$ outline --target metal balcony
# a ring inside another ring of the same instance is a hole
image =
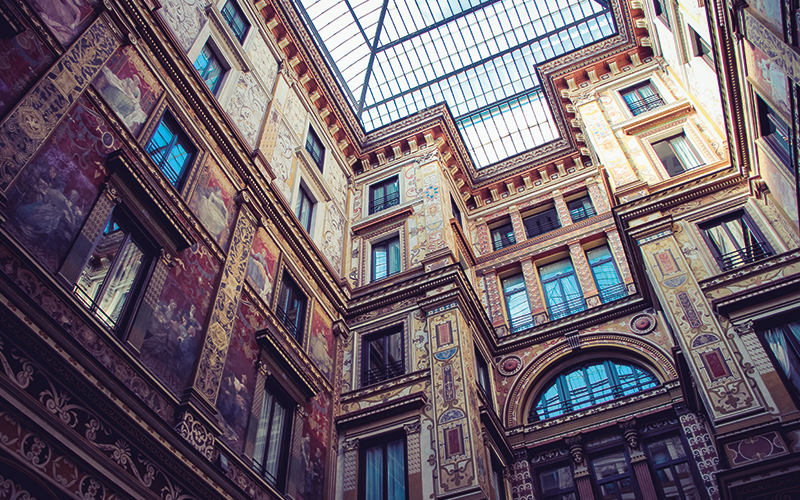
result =
[[[548,305],[548,314],[551,321],[572,315],[582,311],[586,310],[587,306],[584,297],[580,296],[556,304]]]
[[[599,290],[599,295],[600,299],[603,304],[617,300],[626,297],[628,293],[627,287],[625,283],[618,283],[618,284],[600,289]]]
[[[373,214],[399,204],[400,198],[399,192],[395,192],[379,198],[371,199],[369,205],[369,213]]]
[[[526,330],[535,326],[535,322],[533,318],[529,313],[523,317],[517,318],[512,318],[509,325],[510,333],[515,333]]]
[[[362,381],[362,386],[367,386],[405,374],[405,365],[404,360],[396,360],[398,361],[391,362],[383,366],[376,367],[372,369],[363,372]]]
[[[627,102],[629,108],[633,115],[635,116],[664,105],[665,103],[658,93],[653,93],[652,95],[632,101]]]
[[[493,250],[497,251],[503,248],[516,244],[515,238],[512,233],[506,236],[502,236],[496,237],[493,233],[492,238]]]
[[[555,220],[542,223],[530,223],[524,220],[525,231],[526,229],[526,234],[529,239],[549,232],[557,229],[561,228],[561,224],[558,220]]]
[[[740,249],[724,254],[716,259],[723,271],[727,271],[767,258],[775,254],[765,243],[755,241],[752,245],[745,246]]]
[[[570,210],[571,218],[573,222],[577,222],[595,216],[597,213],[593,207],[582,207]]]
[[[278,319],[290,333],[294,338],[300,341],[302,332],[301,333],[302,326],[297,324],[297,315],[290,315],[282,309],[282,308],[279,304],[276,308],[276,315]]]

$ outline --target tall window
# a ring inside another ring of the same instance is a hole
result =
[[[476,348],[476,369],[477,381],[479,386],[488,400],[492,402],[492,396],[489,367],[488,364],[481,353]]]
[[[142,241],[133,232],[133,224],[125,215],[121,208],[117,207],[113,211],[105,229],[96,242],[93,251],[81,273],[75,289],[77,295],[95,314],[106,326],[113,330],[117,330],[121,320],[134,301],[132,296],[135,289],[140,286],[149,260]]]
[[[545,265],[539,268],[540,277],[548,309],[550,320],[558,319],[585,310],[586,306],[585,300],[571,261],[567,258],[550,264]]]
[[[712,49],[708,43],[689,25],[689,33],[692,39],[693,53],[694,57],[702,57],[704,61],[713,67],[714,62]]]
[[[577,494],[573,472],[569,464],[566,464],[555,468],[543,471],[538,473],[540,491],[542,500],[577,500]]]
[[[222,64],[217,56],[207,43],[201,51],[194,63],[194,66],[212,93],[216,93],[219,87],[223,70]]]
[[[634,488],[634,483],[630,473],[630,466],[627,460],[625,452],[620,450],[593,458],[591,464],[598,489],[600,494],[598,498],[605,500],[632,500],[638,497]]]
[[[462,217],[461,212],[457,204],[452,196],[451,197],[451,207],[453,215],[456,219],[459,225],[463,227],[462,221]]]
[[[324,155],[325,149],[319,137],[310,125],[309,128],[305,147],[321,172],[322,172],[324,163]]]
[[[512,224],[510,223],[491,229],[491,235],[493,247],[493,250],[496,251],[516,243],[516,241]]]
[[[492,484],[495,494],[495,498],[498,500],[506,500],[504,476],[503,472],[503,468],[499,461],[493,458],[492,463]]]
[[[773,255],[773,251],[756,227],[752,219],[744,211],[741,210],[713,220],[700,226],[705,241],[718,263],[722,271],[726,271],[769,257]]]
[[[527,237],[530,238],[552,231],[561,227],[557,212],[555,208],[554,208],[523,218],[523,224],[525,228]]]
[[[241,44],[244,40],[250,27],[250,25],[243,13],[237,4],[235,0],[228,0],[221,11],[222,16],[230,27],[234,35]]]
[[[607,360],[571,368],[556,377],[539,395],[530,411],[529,422],[547,419],[589,407],[658,386],[658,381],[649,371],[629,363]]]
[[[372,244],[372,281],[380,280],[401,271],[401,257],[399,236],[378,243]]]
[[[567,202],[567,207],[570,212],[570,215],[573,222],[576,222],[595,216],[596,212],[589,196],[583,196],[583,197]]]
[[[634,116],[659,107],[665,104],[663,100],[656,90],[652,83],[648,81],[622,91],[621,94],[631,112]]]
[[[651,144],[658,157],[668,174],[672,177],[701,166],[703,162],[693,148],[683,133]]]
[[[396,436],[380,440],[362,448],[361,458],[359,500],[407,500],[406,469],[406,443],[403,437]]]
[[[254,466],[273,487],[283,490],[287,468],[291,425],[291,413],[293,405],[285,395],[274,385],[268,384],[264,391],[264,397],[256,436],[254,452]]]
[[[369,214],[373,214],[399,204],[400,200],[399,189],[399,176],[395,176],[370,186]]]
[[[592,272],[599,294],[602,303],[610,302],[618,299],[627,296],[627,289],[620,276],[608,247],[605,245],[587,251],[586,256]]]
[[[510,329],[512,333],[524,330],[534,326],[531,310],[528,298],[523,274],[520,273],[502,280],[503,293],[510,325]]]
[[[298,194],[298,203],[296,213],[301,224],[305,229],[308,234],[311,234],[311,228],[314,205],[313,200],[305,189],[301,184]]]
[[[298,286],[288,273],[284,273],[279,298],[277,313],[279,319],[292,335],[296,338],[298,342],[302,342],[302,336],[303,332],[307,299]]]
[[[790,165],[790,130],[787,124],[774,109],[770,106],[760,97],[756,95],[756,101],[759,120],[759,130],[761,138],[765,141],[780,159],[782,164],[788,168]]]
[[[146,146],[147,153],[174,187],[180,188],[189,165],[196,154],[197,150],[169,112],[165,112],[155,132]]]
[[[670,436],[648,443],[646,447],[650,459],[650,463],[655,472],[655,477],[656,488],[660,490],[664,498],[671,500],[701,500],[701,496],[695,483],[686,452],[681,439],[677,436]]]
[[[793,322],[781,325],[766,331],[763,337],[771,355],[773,362],[788,382],[793,386],[794,394],[800,396],[800,321]]]
[[[661,20],[665,24],[667,28],[671,30],[670,18],[665,4],[660,0],[653,0],[653,4],[655,13],[657,18]]]
[[[403,335],[403,330],[401,326],[397,326],[365,336],[363,343],[362,362],[362,385],[367,386],[404,374],[405,370]]]

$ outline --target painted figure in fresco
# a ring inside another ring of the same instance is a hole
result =
[[[33,4],[43,21],[49,26],[53,33],[60,42],[65,45],[69,44],[77,32],[79,26],[83,19],[81,8],[84,3],[80,0],[33,0]]]
[[[141,106],[141,101],[142,93],[140,87],[141,81],[138,75],[133,76],[120,79],[107,67],[103,67],[101,71],[106,80],[107,84],[100,91],[103,96],[114,110],[122,119],[125,125],[132,131],[146,120],[147,116]]]
[[[150,352],[157,361],[175,367],[179,370],[188,369],[193,361],[198,345],[198,333],[201,329],[201,325],[195,316],[197,307],[191,303],[188,310],[181,315],[178,311],[178,305],[175,300],[171,299],[168,304],[160,303],[153,314],[153,319],[143,343],[143,350]]]
[[[80,196],[76,190],[72,190],[66,197],[63,192],[67,184],[55,166],[39,164],[35,188],[30,191],[24,203],[18,207],[15,213],[15,222],[22,235],[31,240],[43,239],[59,245],[69,241],[83,219],[83,212],[79,206]]]
[[[318,364],[320,369],[326,377],[330,378],[332,369],[332,359],[328,344],[328,340],[326,337],[326,333],[324,328],[316,327],[311,345],[311,356]]]
[[[260,252],[251,254],[248,262],[247,275],[258,292],[260,296],[266,300],[269,292],[272,288],[272,280],[268,272],[268,263],[266,257]]]
[[[220,405],[219,409],[226,422],[233,428],[244,428],[246,425],[246,419],[249,413],[249,409],[247,385],[247,378],[246,374],[241,374],[241,381],[231,372],[222,385],[219,399]],[[234,432],[230,437],[237,439]]]
[[[225,204],[222,194],[222,189],[218,186],[210,186],[199,189],[199,195],[197,205],[197,213],[200,219],[211,234],[219,241],[220,236],[227,227],[228,219],[228,210]]]

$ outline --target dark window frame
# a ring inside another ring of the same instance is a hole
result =
[[[316,202],[301,182],[298,191],[298,201],[295,214],[298,218],[302,227],[306,230],[307,234],[312,235],[313,218]]]
[[[506,500],[506,490],[504,468],[498,458],[492,454],[491,463],[491,467],[492,487],[495,493],[496,500]]]
[[[264,413],[265,409],[270,412],[267,428],[263,430],[265,443],[263,453],[256,448],[253,453],[253,466],[264,479],[272,486],[283,492],[286,485],[292,430],[293,414],[297,404],[272,376],[266,380],[264,387],[264,396],[262,400],[262,406],[257,427],[255,441],[258,446],[259,436],[262,432],[262,427],[265,417]],[[267,470],[266,456],[271,450],[272,443],[270,439],[272,434],[272,427],[275,422],[275,416],[276,402],[285,408],[285,418],[279,439],[279,445],[276,475]],[[273,397],[268,402],[267,393]],[[264,408],[271,402],[270,408]]]
[[[406,347],[405,330],[403,324],[397,324],[363,336],[361,350],[361,386],[365,387],[377,384],[406,374]],[[399,341],[399,351],[402,359],[393,361],[389,359],[390,353],[387,345],[395,335]],[[378,345],[379,349],[383,354],[382,364],[371,368],[372,348],[373,344]]]
[[[611,250],[610,246],[607,243],[587,250],[585,252],[595,284],[599,292],[601,303],[605,304],[624,297],[628,295],[627,291],[627,287],[623,279],[618,265]],[[594,271],[598,268],[610,262],[616,274],[617,282],[615,285],[602,289],[598,281],[598,274]],[[593,263],[589,261],[588,252],[604,247],[608,250],[609,256]]]
[[[620,91],[620,95],[625,102],[630,112],[635,116],[665,105],[665,102],[658,92],[653,82],[649,79]]]
[[[722,272],[726,272],[739,267],[770,257],[775,254],[770,244],[751,216],[742,208],[699,224],[698,228],[708,249]],[[724,232],[737,249],[730,252],[723,253],[709,233],[710,229],[721,226]],[[737,220],[742,221],[749,231],[750,236],[753,240],[752,245],[745,242],[738,242],[725,223]]]
[[[251,25],[241,8],[235,0],[227,0],[227,1],[220,11],[223,18],[230,28],[233,33],[235,38],[241,43],[243,43],[250,29]],[[235,25],[238,18],[241,22],[241,26]]]
[[[457,222],[459,226],[463,228],[462,215],[460,210],[455,200],[451,194],[451,207],[453,214],[453,215]]]
[[[396,175],[375,183],[369,186],[369,214],[371,215],[395,206],[399,205],[400,201],[399,176]],[[387,187],[394,186],[393,192],[389,193]]]
[[[578,490],[574,478],[574,471],[571,461],[557,463],[550,463],[541,467],[537,467],[534,471],[536,479],[536,485],[541,496],[537,497],[543,500],[560,500],[572,493],[574,499],[578,500]],[[564,469],[565,467],[569,469],[568,473],[572,481],[572,488],[556,489],[550,490],[546,492],[544,486],[542,479],[543,475]]]
[[[796,382],[790,379],[777,356],[771,345],[768,337],[771,332],[779,330],[783,337],[783,341],[786,345],[786,352],[787,360],[793,368],[800,368],[800,340],[792,332],[789,325],[797,322],[797,318],[800,311],[796,310],[782,315],[778,318],[771,318],[768,325],[762,325],[757,328],[757,334],[775,370],[778,374],[786,389],[796,406],[800,407],[800,376],[798,376]]]
[[[513,245],[517,243],[514,231],[513,225],[510,219],[507,219],[504,224],[495,225],[494,227],[490,229],[490,239],[491,237],[493,251],[498,251],[502,249]]]
[[[387,446],[402,440],[404,459],[401,463],[403,470],[401,475],[405,480],[405,499],[407,500],[409,495],[408,472],[408,445],[405,433],[400,431],[381,435],[373,438],[362,440],[359,444],[358,488],[357,500],[388,500],[388,489],[389,485],[386,479],[388,474]],[[383,468],[382,472],[383,484],[383,489],[382,496],[377,498],[366,498],[366,480],[367,456],[368,450],[382,448],[383,454]]]
[[[531,239],[558,229],[562,227],[562,225],[556,208],[554,206],[529,215],[524,216],[522,220],[527,239]]]
[[[672,178],[705,165],[705,161],[682,130],[681,132],[651,143],[652,148],[667,174]],[[682,137],[698,165],[687,166],[686,159],[683,155],[676,147],[674,141]],[[668,155],[664,155],[659,151],[668,152],[661,146],[665,146],[669,148]],[[675,162],[681,167],[680,171],[673,169]]]
[[[759,131],[759,135],[775,154],[779,158],[780,162],[790,174],[794,177],[795,175],[791,168],[791,153],[792,149],[791,142],[791,131],[789,126],[767,101],[756,93],[755,97]]]
[[[309,125],[308,132],[306,138],[305,148],[321,173],[323,171],[326,149],[320,137],[316,132],[313,127]]]
[[[551,322],[586,310],[587,306],[581,284],[571,257],[567,257],[538,267],[539,276],[542,287],[542,292]],[[571,271],[546,278],[542,278],[542,270],[545,266],[569,260]],[[569,298],[562,281],[570,276],[574,276],[574,282],[580,295]],[[557,283],[559,289],[564,300],[556,302],[549,295],[546,285],[550,283]]]
[[[308,298],[304,291],[297,283],[288,271],[284,270],[276,308],[276,313],[279,320],[295,339],[302,345],[304,334],[305,322],[308,303]]]
[[[577,222],[596,216],[597,212],[591,199],[588,193],[584,195],[566,202],[567,208],[570,213],[570,217],[573,223]]]
[[[176,118],[169,110],[165,110],[146,145],[145,150],[151,159],[175,189],[181,190],[186,180],[188,172],[199,152],[197,147]],[[179,169],[168,168],[173,151],[180,146],[185,153],[185,157]],[[162,145],[155,144],[153,140],[160,136],[163,129],[170,133],[171,137]]]
[[[706,498],[704,483],[695,463],[691,448],[685,438],[682,432],[677,428],[670,428],[654,434],[645,436],[645,438],[642,442],[642,448],[648,458],[649,471],[656,491],[660,498],[664,498],[665,496],[657,470],[667,467],[672,467],[681,463],[686,463],[689,469],[694,484],[701,498]],[[685,454],[684,458],[671,459],[661,463],[656,464],[650,445],[668,438],[678,438],[683,448]],[[682,485],[680,488],[681,499],[685,498]]]
[[[398,235],[370,244],[371,250],[370,254],[371,256],[370,264],[371,270],[371,282],[378,281],[389,277],[402,271],[402,250],[399,235]],[[377,267],[378,253],[384,250],[386,257],[386,269],[385,274],[378,276],[378,265]],[[396,244],[397,250],[396,257],[392,249]]]
[[[500,287],[502,291],[505,309],[509,322],[509,330],[513,333],[525,330],[534,326],[534,320],[532,316],[532,310],[530,304],[530,299],[527,292],[527,285],[525,281],[523,273],[521,272],[507,276],[501,279]],[[527,314],[524,310],[520,315],[513,315],[511,309],[511,298],[518,295],[522,295],[527,305]],[[522,289],[510,292],[507,290],[511,287],[507,286],[507,281],[521,277]]]
[[[227,69],[223,59],[219,55],[211,44],[208,41],[203,47],[194,62],[193,66],[211,92],[216,95],[220,88]],[[215,80],[211,81],[208,78],[212,69],[218,69],[218,74]],[[206,59],[206,65],[201,67],[197,64],[204,55]],[[216,68],[211,67],[216,63]]]
[[[693,56],[702,58],[709,66],[714,67],[714,58],[711,46],[695,31],[693,27],[688,26],[691,39]]]
[[[478,385],[491,407],[494,407],[492,393],[491,375],[488,363],[480,351],[476,346],[475,351],[476,373],[476,381]]]
[[[587,459],[592,480],[593,489],[597,498],[609,498],[603,496],[601,488],[603,485],[614,482],[616,487],[617,481],[628,479],[635,498],[642,498],[641,491],[636,477],[628,450],[623,446],[613,446],[600,450],[594,451]],[[621,451],[628,468],[627,473],[620,473],[608,476],[600,480],[597,473],[594,461],[603,457],[619,453]],[[617,495],[618,500],[623,500],[619,492]]]
[[[662,21],[665,25],[669,31],[672,31],[671,23],[668,10],[668,4],[665,4],[663,0],[653,0],[653,4],[656,17]]]

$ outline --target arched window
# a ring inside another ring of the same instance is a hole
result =
[[[530,412],[528,422],[535,422],[578,410],[655,387],[659,384],[658,379],[647,370],[625,362],[607,360],[569,368],[555,378],[538,396]]]

